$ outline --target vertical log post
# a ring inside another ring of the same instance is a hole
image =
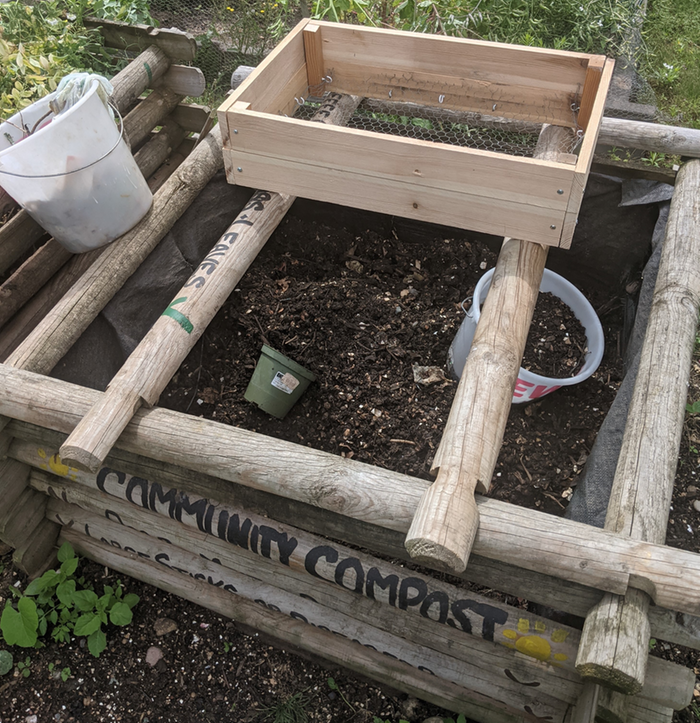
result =
[[[405,541],[406,549],[414,560],[460,572],[464,571],[478,529],[479,517],[473,493],[488,491],[502,441],[516,382],[548,252],[548,246],[506,238],[500,253],[490,288],[433,466],[433,472],[439,470],[435,481],[422,497]],[[555,161],[570,138],[571,129],[544,125],[535,153],[536,158]]]
[[[142,404],[153,406],[180,365],[264,245],[293,202],[294,197],[283,194],[258,191],[251,199],[144,338],[112,381],[103,397],[80,422],[61,448],[60,453],[64,462],[79,469],[97,472],[121,433]],[[361,101],[357,96],[336,96],[331,109],[326,102],[314,121],[333,123],[347,118]]]
[[[688,382],[700,305],[700,160],[694,160],[681,167],[676,181],[650,315],[641,354],[640,363],[606,517],[605,529],[636,539],[662,544],[665,538],[684,417]],[[650,598],[643,590],[630,589],[624,597],[608,594],[587,615],[576,666],[582,676],[628,694],[636,694],[644,683],[650,635],[648,615]]]

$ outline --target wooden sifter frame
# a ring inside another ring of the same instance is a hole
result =
[[[223,134],[227,179],[232,183],[436,223],[567,248],[571,242],[600,127],[614,63],[602,56],[303,20],[218,110]],[[577,155],[565,153],[559,161],[546,161],[355,129],[321,125],[290,117],[300,100],[330,76],[332,80],[319,87],[333,92],[414,103],[441,109],[493,115],[516,121],[552,124],[584,130],[584,136]]]

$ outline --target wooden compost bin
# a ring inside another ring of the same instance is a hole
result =
[[[224,129],[224,154],[229,182],[427,221],[569,248],[593,155],[614,63],[603,56],[541,49],[303,20],[225,103],[218,111]],[[322,91],[391,100],[467,114],[476,125],[485,114],[517,121],[562,126],[579,130],[583,139],[579,155],[564,153],[556,161],[527,158],[351,128],[330,127],[290,117],[303,99]]]
[[[667,721],[692,698],[694,672],[648,655],[648,636],[700,649],[700,555],[665,547],[658,538],[666,526],[668,485],[672,483],[700,294],[700,221],[697,213],[700,161],[689,162],[679,174],[633,407],[614,487],[615,523],[603,530],[477,495],[480,523],[467,568],[457,576],[584,618],[595,611],[583,632],[403,567],[394,560],[408,559],[403,541],[430,482],[221,424],[153,407],[164,387],[294,200],[285,194],[258,190],[199,266],[103,393],[45,377],[223,163],[221,135],[217,127],[205,136],[155,195],[153,211],[134,229],[85,263],[86,267],[0,366],[0,538],[15,547],[15,562],[32,575],[53,563],[57,543],[68,539],[81,554],[207,607],[298,648],[484,723],[531,721]],[[360,99],[335,96],[324,109],[326,122],[340,122]],[[635,609],[634,625],[626,625],[626,610],[613,614],[621,599]],[[634,656],[634,669],[613,655],[619,648]],[[649,385],[657,368],[664,368],[662,384]],[[602,671],[593,665],[603,654],[611,658]],[[622,696],[597,682],[636,694]],[[149,81],[136,60],[143,86]],[[652,503],[634,503],[637,493]]]

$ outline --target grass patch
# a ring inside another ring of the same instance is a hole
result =
[[[684,126],[700,128],[700,13],[697,0],[650,0],[644,28],[644,34],[647,50],[643,71],[656,92],[660,110]]]

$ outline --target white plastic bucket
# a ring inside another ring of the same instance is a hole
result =
[[[539,291],[552,293],[567,305],[585,329],[587,340],[587,351],[585,361],[580,371],[575,376],[563,378],[551,378],[542,376],[520,368],[513,395],[512,403],[522,403],[540,398],[562,387],[578,383],[588,378],[599,367],[604,351],[604,336],[601,324],[592,306],[579,290],[564,278],[553,272],[545,269]],[[486,298],[495,269],[491,269],[482,276],[475,289],[472,305],[468,311],[450,347],[448,354],[448,365],[457,378],[460,377],[473,340],[477,324],[480,317],[480,307]]]
[[[94,81],[89,91],[74,106],[52,119],[48,104],[55,93],[40,100],[0,125],[0,184],[37,222],[69,251],[79,253],[105,245],[128,231],[146,214],[152,203],[152,194],[130,151],[122,137],[122,132],[97,94],[98,82]],[[39,128],[28,137],[22,129],[31,130],[39,123]],[[49,112],[48,118],[39,122]]]

